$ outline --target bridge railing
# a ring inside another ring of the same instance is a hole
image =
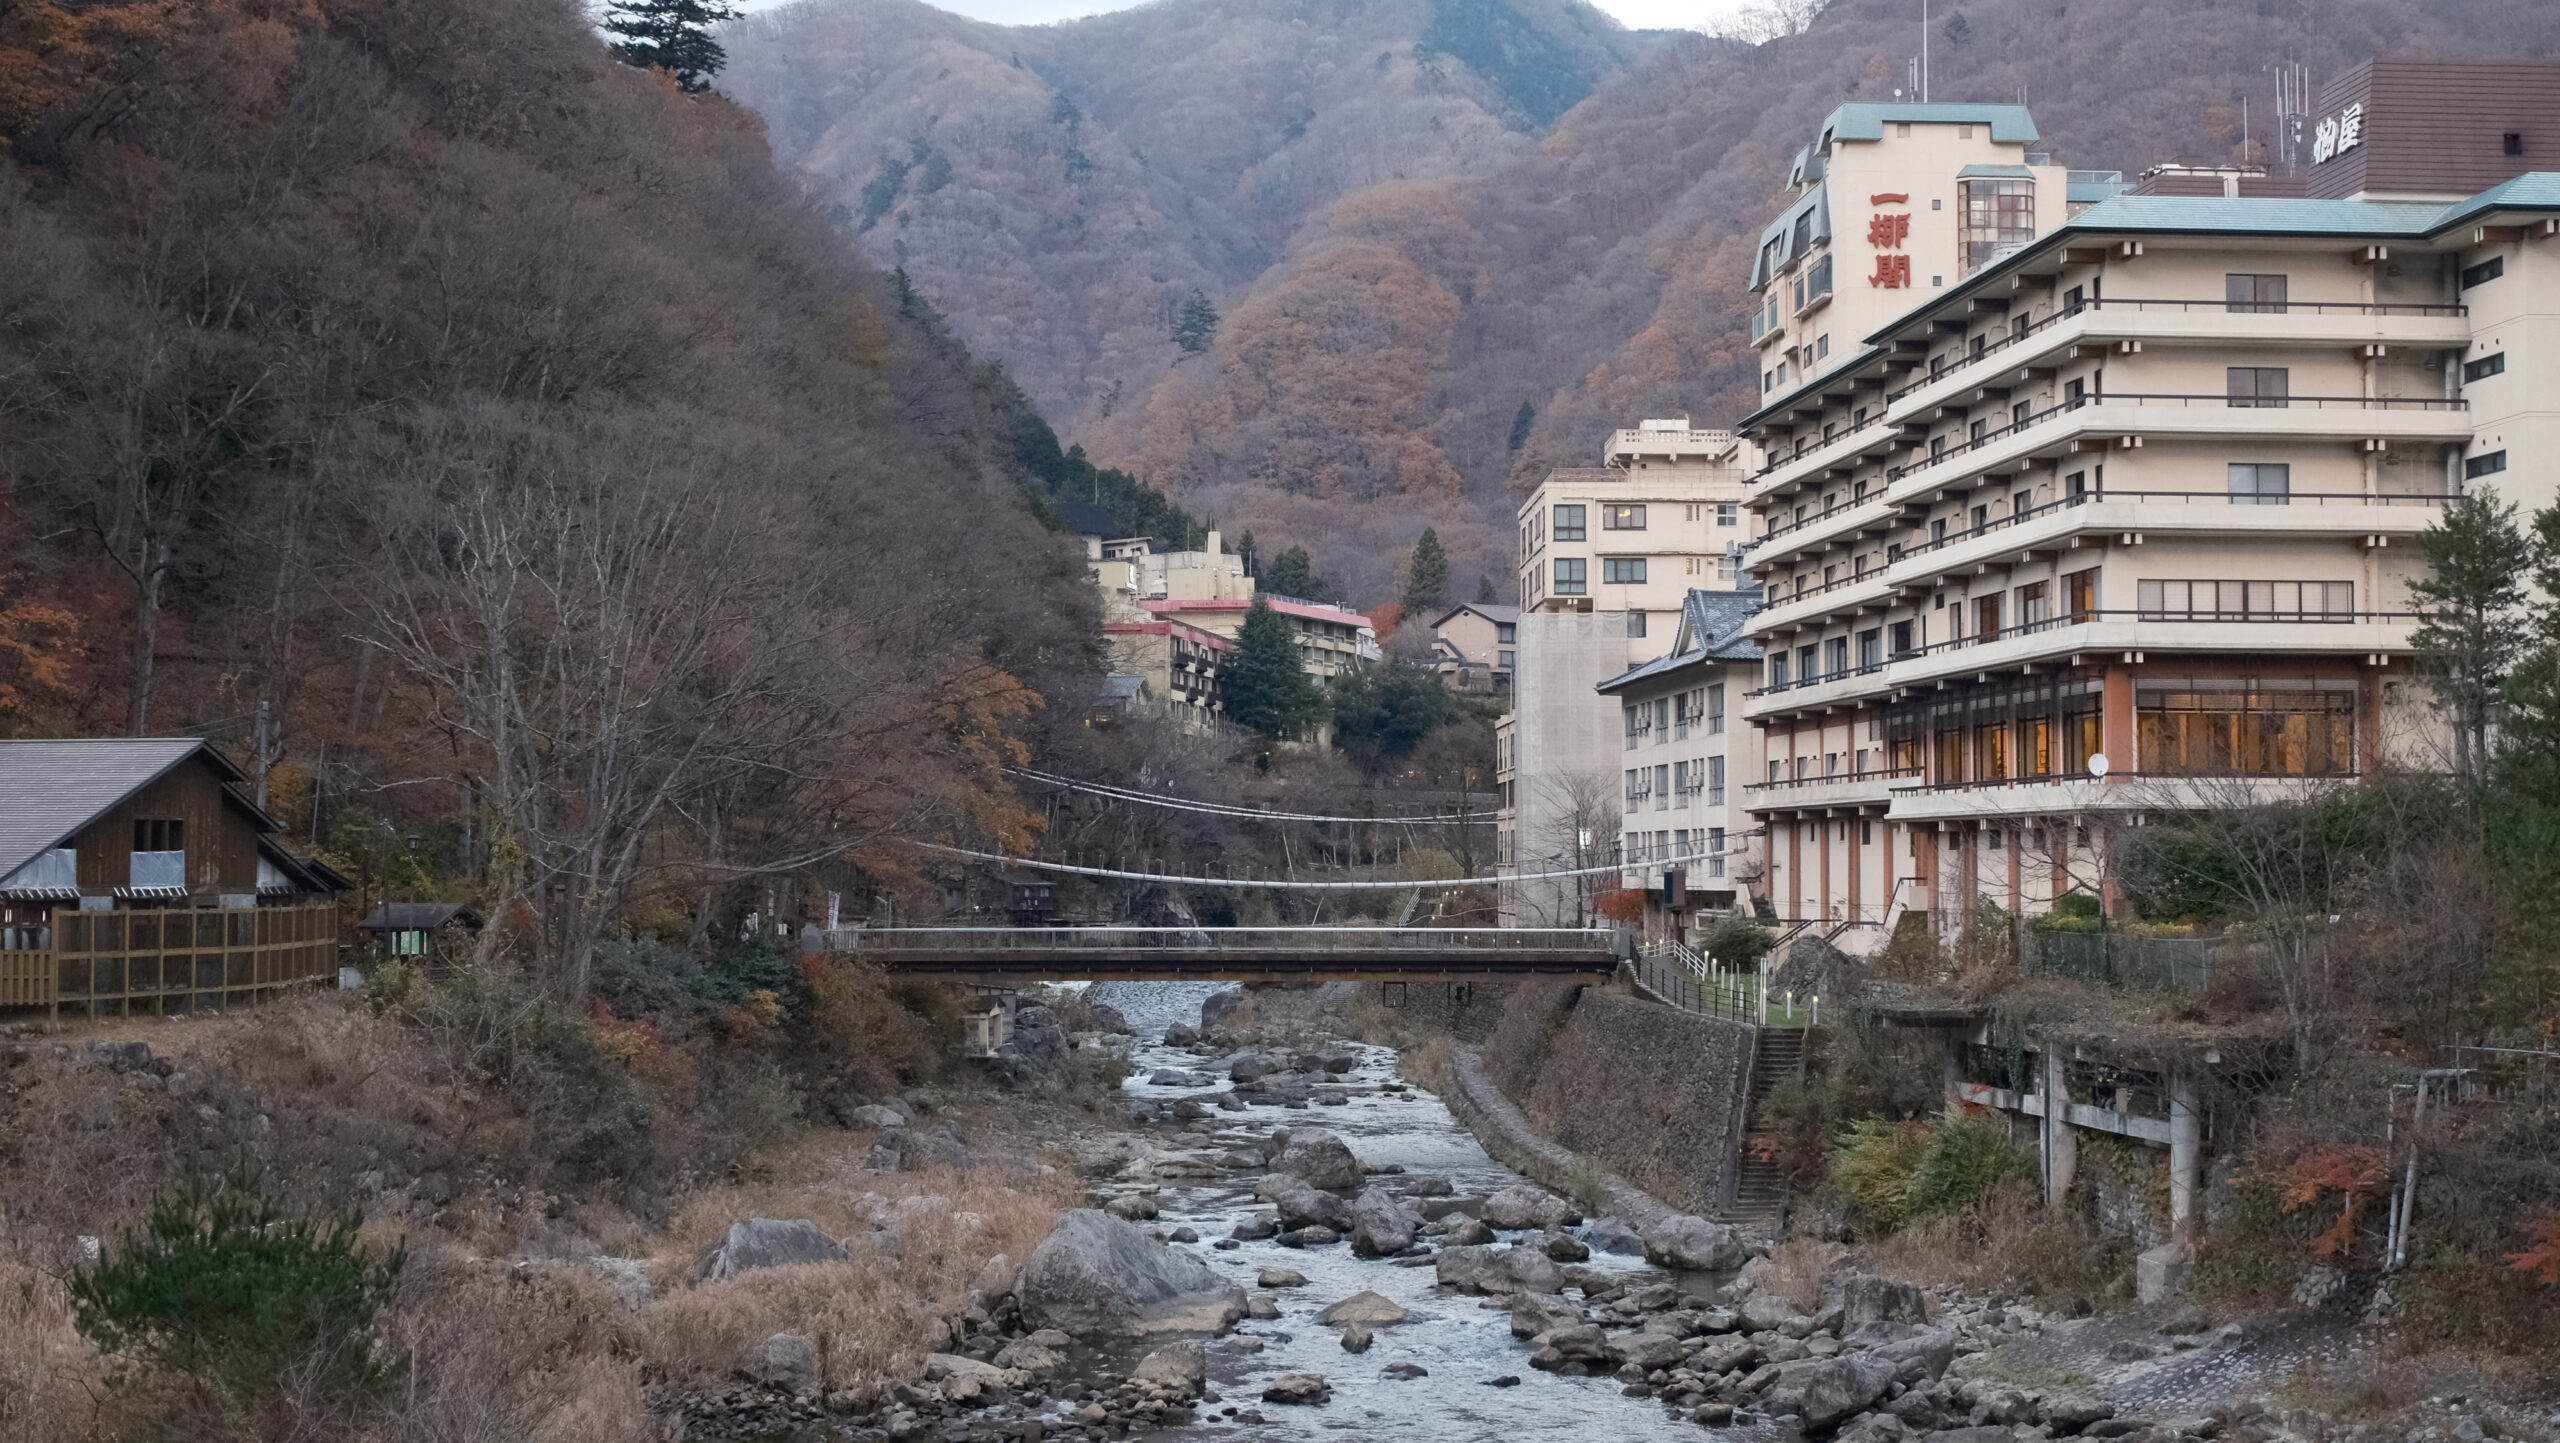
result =
[[[1382,952],[1439,954],[1610,951],[1612,933],[1597,929],[1419,928],[1300,926],[1218,928],[1109,926],[1044,927],[964,926],[837,929],[826,934],[829,951],[885,950],[971,954],[1014,952],[1060,953],[1089,952],[1239,953]]]

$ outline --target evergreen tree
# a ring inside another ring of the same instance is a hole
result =
[[[611,0],[603,26],[621,38],[609,47],[622,62],[639,68],[671,71],[681,92],[702,93],[725,63],[725,51],[710,35],[711,27],[736,17],[737,11],[727,0]]]
[[[1172,330],[1172,338],[1184,353],[1201,354],[1209,350],[1220,321],[1219,313],[1201,290],[1194,289],[1183,304]]]
[[[1943,32],[1949,43],[1960,46],[1968,43],[1972,37],[1972,28],[1969,21],[1964,14],[1958,12],[1943,26]]]
[[[1507,450],[1517,452],[1523,449],[1531,434],[1536,416],[1535,407],[1524,399],[1515,415],[1508,438]]]
[[[1303,546],[1293,546],[1272,560],[1268,569],[1260,578],[1259,590],[1277,595],[1313,601],[1328,600],[1325,583],[1313,573],[1311,558]]]
[[[1408,561],[1405,589],[1402,599],[1406,615],[1426,625],[1446,606],[1449,583],[1448,559],[1434,528],[1425,528]]]
[[[1228,660],[1221,677],[1228,719],[1272,738],[1297,736],[1326,717],[1327,696],[1303,670],[1292,626],[1263,600],[1257,599],[1247,614],[1238,634],[1236,651]]]
[[[1421,666],[1396,662],[1356,666],[1337,679],[1332,689],[1335,745],[1366,769],[1409,756],[1428,734],[1442,726],[1462,719],[1462,713],[1435,673]]]
[[[1480,573],[1475,601],[1479,604],[1494,604],[1498,602],[1498,595],[1495,585],[1488,575]]]
[[[2431,570],[2410,587],[2419,623],[2412,640],[2428,666],[2430,684],[2452,716],[2455,773],[2474,781],[2485,771],[2490,706],[2519,653],[2517,615],[2523,603],[2521,576],[2528,558],[2528,545],[2516,527],[2514,505],[2499,503],[2494,493],[2484,491],[2450,500],[2441,519],[2417,537]]]
[[[2526,637],[2514,645],[2522,654],[2500,690],[2505,703],[2498,760],[2507,779],[2543,801],[2560,800],[2560,599],[2533,607]],[[2560,582],[2560,505],[2535,514],[2533,538],[2525,547],[2532,562],[2532,580],[2545,596],[2560,598],[2551,588]],[[2454,508],[2471,497],[2448,506],[2448,524]],[[2423,626],[2419,634],[2421,648],[2427,650]],[[2432,529],[2420,537],[2423,546]],[[2413,583],[2413,593],[2425,583]]]

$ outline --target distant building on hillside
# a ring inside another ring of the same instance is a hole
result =
[[[1259,597],[1290,625],[1300,653],[1302,669],[1310,676],[1327,682],[1360,662],[1380,660],[1383,655],[1373,626],[1364,615],[1319,603],[1271,595]],[[1154,617],[1176,619],[1229,641],[1235,640],[1252,605],[1252,599],[1167,599],[1142,601],[1142,609]]]
[[[1255,580],[1247,573],[1244,557],[1224,551],[1220,532],[1209,531],[1202,551],[1157,552],[1145,537],[1111,539],[1087,536],[1088,567],[1105,596],[1107,610],[1117,601],[1135,605],[1153,601],[1249,602],[1255,594]]]
[[[1447,684],[1461,691],[1509,693],[1515,667],[1519,608],[1488,603],[1467,603],[1450,609],[1432,622],[1434,668]]]
[[[1114,681],[1136,682],[1126,699],[1142,711],[1171,718],[1194,730],[1208,730],[1225,711],[1221,678],[1227,658],[1236,650],[1234,641],[1179,619],[1151,616],[1144,621],[1106,622],[1103,629]]]

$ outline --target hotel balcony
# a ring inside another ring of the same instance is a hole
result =
[[[1744,787],[1743,809],[1756,816],[1779,814],[1827,814],[1835,811],[1876,812],[1886,807],[1898,791],[1920,785],[1922,774],[1919,768],[1866,770],[1757,783]]]
[[[2362,657],[2408,655],[2417,618],[2406,612],[2331,612],[2319,614],[2240,616],[2120,609],[2097,610],[2011,626],[1992,636],[1945,640],[1895,656],[1882,665],[1746,692],[1743,715],[1754,720],[1804,715],[1876,703],[1903,691],[1958,678],[1977,678],[2038,667],[2079,665],[2085,659],[2140,660],[2148,654],[2320,654]]]
[[[2103,779],[2086,776],[2024,777],[1933,786],[1905,784],[1894,792],[1887,817],[1893,821],[1962,823],[2006,817],[2067,815],[2100,812],[2177,812],[2259,805],[2302,796],[2308,790],[2353,779],[2351,774],[2208,776],[2181,774],[2114,773]]]

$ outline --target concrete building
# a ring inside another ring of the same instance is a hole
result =
[[[1153,618],[1142,621],[1105,622],[1103,630],[1113,676],[1137,678],[1143,683],[1130,697],[1143,708],[1197,730],[1207,730],[1224,711],[1221,676],[1226,660],[1235,650],[1234,641],[1172,618]]]
[[[1736,558],[1752,524],[1742,503],[1756,452],[1728,431],[1693,429],[1685,418],[1667,418],[1614,432],[1603,448],[1603,466],[1553,470],[1517,510],[1520,597],[1513,712],[1497,724],[1498,858],[1505,875],[1603,866],[1614,860],[1621,827],[1621,732],[1618,706],[1598,693],[1600,685],[1671,651],[1692,590],[1731,591],[1737,582]],[[1592,892],[1609,878],[1523,882],[1503,888],[1503,917],[1519,925],[1577,925],[1589,921]]]
[[[1431,623],[1434,669],[1456,690],[1508,694],[1515,669],[1519,608],[1488,603],[1470,603],[1451,608]]]
[[[1380,660],[1383,655],[1373,626],[1364,615],[1318,604],[1264,596],[1262,600],[1291,625],[1306,674],[1327,682],[1359,662]],[[1141,609],[1155,618],[1176,620],[1230,642],[1236,638],[1253,603],[1249,600],[1166,600],[1141,601]]]
[[[1203,550],[1156,553],[1147,537],[1112,539],[1087,535],[1088,567],[1108,601],[1119,598],[1133,604],[1149,601],[1252,601],[1256,582],[1247,572],[1244,557],[1224,551],[1220,532],[1207,531]]]
[[[2413,673],[2408,584],[2424,564],[2413,542],[2453,493],[2486,485],[2529,510],[2554,503],[2560,427],[2560,174],[2522,174],[2525,119],[2488,117],[2478,135],[2424,127],[2422,95],[2381,65],[2343,78],[2324,99],[2330,154],[2311,163],[2310,199],[2117,195],[2068,218],[2045,208],[2038,167],[2035,235],[1960,255],[1806,380],[1785,380],[1737,430],[1766,450],[1747,502],[1765,530],[1746,563],[1769,597],[1747,630],[1767,651],[1761,683],[1740,704],[1764,736],[1765,770],[1744,805],[1769,828],[1769,890],[1781,916],[1822,921],[1845,949],[1874,944],[1908,910],[1952,924],[1980,899],[2035,912],[2067,889],[2104,890],[2099,822],[2146,810],[2217,804],[2389,766],[2441,766],[2440,727]],[[1857,190],[1968,204],[1950,143],[1918,144],[1942,107],[1880,107],[1852,141],[1837,117],[1823,134],[1833,188],[1858,160]],[[2371,194],[2321,168],[2358,153],[2396,189]],[[2447,157],[2435,166],[2385,156],[2381,136],[2396,127]],[[2539,115],[2560,90],[2560,68],[2488,67],[2502,84],[2537,76]],[[1909,125],[1914,144],[1901,177],[1872,132]],[[2475,180],[2507,170],[2476,195],[2421,191],[2428,174]],[[2360,143],[2340,149],[2338,119],[2359,105]],[[2560,147],[2560,119],[2533,133]]]
[[[1742,785],[1759,770],[1758,735],[1739,718],[1739,698],[1757,683],[1762,653],[1743,633],[1760,600],[1758,591],[1690,591],[1668,654],[1599,684],[1597,693],[1618,703],[1621,734],[1621,886],[1649,893],[1643,932],[1650,939],[1689,942],[1692,918],[1745,903],[1760,871],[1749,818],[1738,808]]]

